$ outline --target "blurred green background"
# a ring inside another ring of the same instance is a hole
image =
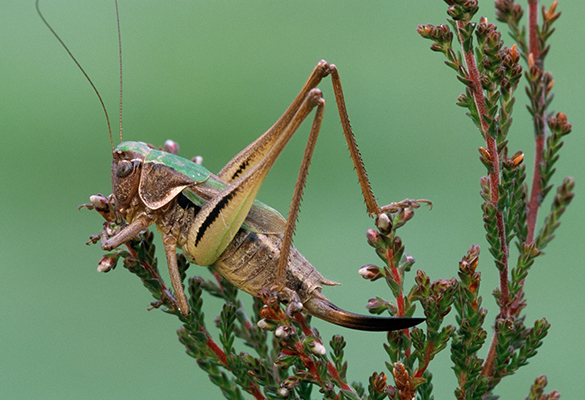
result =
[[[216,173],[229,159],[271,125],[294,98],[316,63],[323,57],[339,67],[352,123],[377,197],[383,204],[409,197],[432,199],[433,211],[423,206],[401,234],[408,251],[433,280],[455,276],[458,262],[472,243],[481,245],[482,293],[490,324],[496,313],[491,292],[497,284],[496,270],[488,254],[480,213],[479,179],[484,173],[476,149],[483,144],[477,129],[454,103],[463,86],[416,32],[417,24],[445,22],[445,5],[443,1],[408,2],[388,1],[254,2],[152,1],[120,0],[124,64],[124,138],[161,144],[169,137],[180,143],[182,156],[202,155],[206,166]],[[4,301],[0,315],[0,394],[4,399],[222,398],[176,339],[177,321],[159,311],[145,311],[151,299],[138,280],[122,268],[100,275],[95,270],[102,253],[98,246],[85,247],[86,238],[102,229],[98,213],[75,209],[93,193],[110,194],[110,146],[102,111],[88,83],[36,14],[32,0],[0,2],[0,125],[3,141],[0,151],[1,186],[0,293]],[[582,395],[581,367],[585,354],[582,344],[585,270],[582,263],[583,167],[583,110],[585,42],[576,39],[585,8],[581,2],[560,2],[562,12],[546,66],[556,76],[554,109],[566,112],[576,131],[566,140],[555,180],[571,174],[577,181],[575,199],[545,257],[538,259],[527,281],[527,323],[545,316],[553,325],[543,347],[529,365],[502,382],[497,393],[507,398],[524,398],[536,375],[547,374],[550,388],[559,390],[566,399]],[[367,298],[377,295],[390,296],[383,284],[369,284],[358,277],[359,266],[378,262],[363,233],[371,227],[341,132],[329,80],[320,84],[329,103],[307,186],[295,240],[297,247],[327,277],[343,284],[324,293],[342,308],[363,312]],[[118,68],[116,28],[113,1],[41,1],[42,10],[98,86],[110,112],[116,138]],[[364,381],[374,371],[385,371],[384,334],[356,332],[316,322],[324,338],[341,332],[348,341],[349,378]],[[309,126],[305,124],[271,172],[259,196],[263,201],[286,213]],[[532,162],[532,126],[525,108],[524,90],[520,88],[510,140],[511,150],[524,149],[529,166]],[[447,350],[431,366],[437,399],[452,398],[455,382]],[[209,325],[219,310],[219,303],[210,300],[205,311]],[[493,2],[481,1],[481,13],[494,22]]]

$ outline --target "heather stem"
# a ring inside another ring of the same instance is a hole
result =
[[[490,200],[494,206],[497,206],[499,200],[500,168],[499,157],[496,140],[488,134],[488,125],[483,117],[487,114],[483,95],[483,91],[480,79],[480,74],[475,59],[473,51],[466,52],[463,46],[463,39],[460,31],[464,28],[464,22],[457,20],[457,33],[459,37],[463,52],[469,78],[473,86],[472,90],[479,117],[481,122],[481,127],[483,135],[486,141],[491,163],[490,182]],[[505,318],[508,316],[509,302],[508,267],[508,250],[503,216],[500,210],[496,210],[496,221],[502,254],[501,265],[499,269],[500,293],[499,305],[500,307],[500,316]],[[481,372],[483,376],[492,376],[497,339],[494,335]]]
[[[460,30],[464,28],[465,21],[457,21],[457,30],[460,40],[469,78],[473,85],[473,95],[481,123],[482,132],[485,139],[490,157],[491,164],[490,181],[490,200],[494,206],[497,206],[499,199],[500,172],[499,157],[496,140],[488,134],[488,125],[484,118],[487,113],[483,96],[483,91],[480,79],[480,74],[475,59],[473,51],[466,52],[463,46],[463,38]],[[507,317],[509,301],[508,272],[508,250],[503,216],[500,210],[496,210],[496,221],[502,254],[500,273],[500,316]]]
[[[546,125],[544,122],[546,117],[544,105],[545,99],[545,92],[543,89],[540,101],[542,113],[534,116],[535,120],[535,154],[532,185],[530,197],[528,205],[527,224],[528,231],[526,241],[529,243],[533,242],[539,207],[539,198],[541,190],[541,177],[540,166],[543,161],[543,154],[545,142],[545,133]],[[543,61],[540,56],[540,50],[538,34],[538,7],[539,5],[537,0],[529,0],[529,16],[528,20],[529,40],[529,52],[530,50],[529,60],[533,60],[538,68],[543,68]],[[541,119],[542,123],[536,120]]]
[[[535,151],[534,168],[530,198],[528,203],[527,224],[527,234],[526,243],[532,243],[534,239],[534,236],[538,214],[539,206],[539,197],[541,190],[541,175],[539,166],[542,164],[545,141],[545,136],[544,132],[537,132],[535,142]],[[539,118],[542,116],[535,116],[535,118]]]
[[[529,0],[529,16],[528,21],[529,27],[529,51],[533,56],[535,60],[540,60],[540,50],[538,42],[538,33],[537,29],[538,23],[538,0]],[[540,64],[539,67],[543,67]]]
[[[356,393],[355,392],[355,390],[349,385],[341,379],[339,372],[336,368],[331,361],[327,361],[327,370],[330,376],[339,384],[341,389]]]

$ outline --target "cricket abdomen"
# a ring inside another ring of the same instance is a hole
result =
[[[241,229],[236,235],[228,247],[213,265],[217,272],[237,287],[253,295],[257,295],[261,288],[269,289],[282,282],[276,282],[276,274],[282,240],[282,234],[263,234]],[[296,248],[292,247],[290,252],[286,274],[286,280],[282,286],[295,292],[302,303],[314,296],[323,297],[320,292],[323,285],[332,285],[336,283],[326,279],[314,268]]]

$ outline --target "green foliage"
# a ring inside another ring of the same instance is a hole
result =
[[[494,325],[493,333],[485,329],[487,313],[480,295],[479,246],[473,244],[459,263],[457,278],[433,280],[423,271],[417,270],[412,288],[405,287],[405,278],[416,260],[405,252],[405,245],[396,232],[412,219],[415,211],[425,200],[406,200],[386,206],[376,220],[376,229],[367,230],[367,240],[382,261],[382,266],[364,265],[359,272],[368,281],[385,281],[392,299],[370,298],[367,307],[371,313],[407,317],[414,315],[418,304],[426,318],[426,326],[390,332],[382,345],[388,356],[387,372],[373,372],[366,385],[347,381],[348,365],[344,359],[345,339],[337,334],[329,341],[329,355],[319,333],[304,314],[281,305],[276,294],[265,288],[255,298],[252,312],[249,316],[234,286],[210,268],[214,279],[189,278],[187,290],[191,311],[187,318],[178,311],[177,302],[158,272],[152,233],[146,231],[127,243],[125,249],[115,249],[100,260],[100,271],[112,270],[121,258],[125,267],[139,278],[155,299],[151,305],[177,317],[183,323],[177,334],[186,351],[228,399],[309,399],[318,396],[328,399],[433,399],[430,366],[436,355],[449,347],[457,384],[454,393],[457,399],[496,399],[495,389],[503,378],[513,374],[535,356],[551,325],[544,319],[536,320],[530,329],[525,326],[522,312],[527,302],[523,289],[528,272],[553,238],[560,218],[573,197],[574,181],[567,177],[559,187],[539,233],[535,235],[536,214],[552,186],[551,182],[563,143],[561,139],[572,131],[564,113],[551,114],[548,109],[552,100],[553,75],[542,68],[550,47],[545,43],[554,30],[551,26],[559,17],[555,3],[547,10],[543,9],[543,23],[539,26],[521,27],[524,9],[513,1],[496,1],[497,17],[508,25],[515,45],[506,47],[496,26],[482,17],[477,23],[472,21],[478,11],[478,1],[447,0],[448,25],[419,25],[418,33],[432,42],[431,49],[444,55],[446,65],[453,69],[465,87],[456,104],[465,109],[487,145],[480,150],[480,162],[486,167],[486,175],[480,179],[484,230],[500,285],[493,293],[500,310],[488,325]],[[521,58],[529,64],[525,76],[530,104],[528,108],[534,122],[536,144],[533,188],[528,190],[523,152],[517,150],[510,158],[507,138],[511,131],[515,91],[522,77]],[[94,243],[117,233],[124,225],[115,210],[112,197],[95,196],[88,208],[98,210],[106,220],[103,233],[90,239]],[[204,319],[204,293],[222,299],[225,303],[215,322],[219,330],[217,341],[209,332]],[[546,377],[540,376],[530,390],[527,399],[558,399],[560,395],[555,390],[545,395]],[[515,267],[510,267],[510,244],[514,240],[519,253]],[[181,254],[178,261],[183,282],[189,265]],[[536,45],[525,38],[527,32],[536,32],[539,41]],[[454,308],[456,325],[445,324],[445,319]],[[250,352],[235,353],[240,343]],[[486,355],[484,347],[489,335],[491,339]],[[392,375],[393,384],[387,383],[388,374]],[[454,47],[454,37],[460,48]]]

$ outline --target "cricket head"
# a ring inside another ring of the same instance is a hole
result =
[[[131,205],[133,198],[137,195],[139,187],[143,163],[145,158],[151,149],[147,144],[140,142],[123,142],[114,148],[111,172],[113,193],[116,199],[119,209],[125,209]]]

